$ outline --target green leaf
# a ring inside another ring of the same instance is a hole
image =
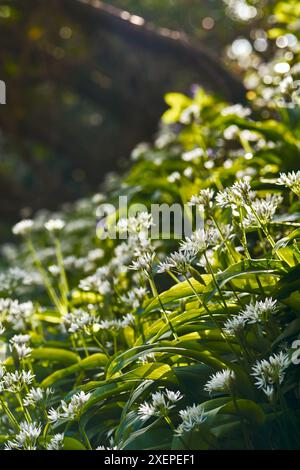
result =
[[[231,414],[239,416],[244,418],[253,425],[262,425],[265,420],[265,416],[264,412],[260,406],[254,402],[250,400],[244,399],[237,399],[235,403],[232,401],[222,406],[218,412],[218,414]]]
[[[31,356],[33,359],[52,362],[56,362],[67,365],[76,363],[81,359],[76,353],[62,349],[54,348],[50,348],[44,347],[46,348],[41,348],[33,349]]]
[[[190,281],[193,287],[192,289],[188,281],[184,281],[173,286],[168,290],[160,294],[160,299],[164,306],[176,301],[194,296],[195,296],[194,289],[198,294],[202,294],[207,288],[205,287],[211,280],[211,275],[202,275],[203,283],[199,283],[196,279],[191,278]],[[145,309],[145,313],[150,312],[160,307],[160,303],[158,297],[156,297],[149,302]]]
[[[170,374],[173,374],[171,367],[167,364],[155,362],[155,363],[146,364],[139,367],[120,376],[119,374],[117,377],[118,381],[141,381],[146,379],[149,380],[156,380],[154,381],[162,380],[166,377],[170,377]],[[112,380],[114,377],[112,375]]]
[[[290,269],[290,271],[278,281],[275,287],[272,292],[272,296],[279,300],[285,299],[290,296],[293,292],[300,290],[300,264]]]
[[[64,445],[63,450],[79,450],[79,451],[83,450],[87,450],[85,446],[78,440],[74,438],[65,436],[64,439]]]
[[[42,381],[41,386],[45,388],[49,387],[59,380],[81,371],[98,368],[105,367],[107,363],[107,358],[104,354],[98,353],[90,356],[80,361],[73,365],[63,369],[56,371],[50,375]]]

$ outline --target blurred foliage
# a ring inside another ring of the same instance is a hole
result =
[[[107,172],[125,164],[130,151],[138,141],[150,139],[156,129],[156,122],[164,107],[162,96],[167,90],[187,91],[191,83],[203,80],[203,73],[182,66],[182,61],[158,52],[153,54],[136,44],[128,43],[111,31],[96,28],[90,17],[79,14],[74,16],[72,2],[54,1],[50,3],[37,0],[2,0],[0,6],[0,76],[7,84],[8,104],[0,108],[0,151],[1,213],[3,219],[14,220],[20,211],[24,215],[46,205],[54,208],[63,200],[71,200],[98,186]],[[241,2],[247,8],[256,8],[256,16],[240,18],[229,1],[213,0],[202,2],[189,0],[157,1],[115,0],[111,4],[144,17],[153,24],[185,32],[227,60],[224,47],[240,34],[248,37],[257,26],[265,23],[264,15],[272,2]],[[232,61],[232,70],[239,75],[241,68]]]

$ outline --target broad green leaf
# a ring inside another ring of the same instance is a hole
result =
[[[280,300],[286,299],[288,297],[294,292],[300,290],[300,264],[290,269],[290,271],[281,278],[277,283],[272,292],[272,296]]]
[[[104,354],[98,353],[90,356],[80,361],[73,365],[63,369],[58,370],[51,374],[46,378],[42,381],[41,386],[45,388],[51,386],[57,381],[76,373],[79,372],[91,369],[101,368],[106,366],[107,362],[107,358]]]
[[[42,348],[37,348],[32,350],[31,357],[34,359],[43,361],[56,362],[67,365],[72,364],[78,363],[80,358],[77,354],[70,351],[66,351],[65,349],[51,348],[44,347]]]
[[[83,450],[87,450],[85,446],[78,440],[74,438],[66,436],[64,438],[64,446],[63,450],[77,450],[81,451]]]

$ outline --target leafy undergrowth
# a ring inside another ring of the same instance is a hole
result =
[[[126,178],[108,178],[106,192],[64,207],[59,213],[40,212],[31,220],[23,220],[12,230],[22,238],[22,244],[2,246],[3,266],[0,275],[1,350],[0,383],[1,422],[1,447],[7,449],[273,449],[294,449],[299,447],[300,276],[299,262],[300,214],[300,139],[298,106],[267,106],[263,100],[255,102],[252,110],[239,105],[230,106],[198,89],[192,97],[169,93],[166,98],[170,107],[163,117],[160,133],[153,146],[142,144],[134,151],[132,168]],[[203,225],[181,239],[170,236],[151,237],[154,222],[150,213],[151,204],[178,204],[191,224],[200,213]],[[118,206],[118,196],[127,196],[129,204],[143,204],[149,211],[126,218],[122,210],[103,218],[103,203]],[[294,94],[293,76],[286,76],[284,85],[285,99],[289,87]],[[119,237],[103,236],[116,227]]]

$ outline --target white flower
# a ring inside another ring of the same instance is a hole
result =
[[[85,278],[81,280],[79,284],[79,288],[85,291],[92,291],[97,292],[102,295],[106,295],[110,293],[112,289],[111,284],[107,278],[111,274],[108,266],[98,268],[96,272],[92,275]]]
[[[107,320],[103,320],[97,323],[95,323],[94,327],[94,331],[103,330],[118,330],[134,325],[135,321],[135,317],[131,314],[127,314],[120,319]]]
[[[190,206],[198,205],[203,207],[204,208],[211,208],[213,205],[214,190],[210,189],[204,189],[200,191],[198,195],[193,195],[189,203]]]
[[[255,212],[258,218],[262,224],[267,224],[271,222],[274,216],[279,205],[283,199],[281,195],[273,194],[274,195],[268,194],[265,199],[255,199],[252,203],[252,210],[248,209],[247,211],[248,213],[243,222],[245,227],[246,228],[254,226],[256,227],[258,223],[253,211]]]
[[[4,367],[1,363],[0,365],[0,380],[3,378],[6,372],[6,370],[5,365]]]
[[[118,230],[122,233],[123,232],[129,232],[130,234],[147,233],[150,228],[153,224],[153,219],[152,215],[146,212],[139,212],[136,217],[122,218],[118,221],[117,226]]]
[[[179,172],[177,171],[176,171],[172,173],[167,177],[168,182],[173,183],[174,183],[179,180],[180,180],[181,176]]]
[[[228,116],[232,115],[242,117],[242,118],[245,117],[249,116],[251,113],[251,112],[250,108],[243,107],[242,105],[238,104],[230,106],[229,106],[225,108],[221,111],[221,115],[224,116]]]
[[[296,171],[298,172],[293,171],[288,173],[289,174],[282,173],[280,174],[280,178],[277,179],[277,184],[279,185],[283,185],[289,188],[299,197],[300,197],[300,170]]]
[[[180,411],[179,414],[182,420],[182,422],[178,427],[175,432],[176,435],[181,436],[199,426],[205,421],[204,411],[202,405],[197,405],[193,404],[185,409]]]
[[[236,197],[231,192],[230,188],[225,188],[224,190],[217,193],[216,198],[216,204],[222,208],[226,208],[234,206],[236,206],[237,202],[241,205],[239,200],[237,201]]]
[[[224,369],[211,376],[209,380],[204,387],[204,390],[212,394],[213,392],[217,392],[226,393],[230,392],[232,385],[235,379],[235,375],[234,372],[228,369]]]
[[[6,372],[6,373],[3,378],[3,385],[4,389],[13,393],[18,393],[26,387],[24,386],[31,384],[35,376],[31,371],[28,371],[22,370],[20,371],[10,372]]]
[[[182,160],[189,162],[196,160],[197,160],[203,156],[204,154],[204,152],[202,148],[197,147],[197,148],[187,152],[184,152],[182,155]]]
[[[154,257],[155,257],[155,253],[147,253],[143,254],[137,259],[133,261],[129,268],[133,270],[140,271],[144,273],[145,275],[150,276],[148,275],[152,272],[152,268]]]
[[[32,348],[29,347],[24,344],[18,345],[20,344],[15,344],[14,346],[17,353],[19,359],[21,360],[26,358],[30,356],[32,351]]]
[[[28,334],[17,334],[19,335],[14,335],[9,341],[12,345],[19,344],[19,345],[24,344],[25,344],[30,341],[30,335]]]
[[[121,320],[115,320],[118,321],[121,328],[126,328],[127,326],[131,326],[135,324],[135,319],[134,315],[130,313],[124,316],[123,316]]]
[[[73,312],[65,314],[63,318],[63,323],[64,323],[66,327],[68,332],[72,334],[78,332],[84,332],[86,331],[88,327],[92,326],[95,321],[95,317],[91,315],[87,312],[81,309],[77,309],[73,311]]]
[[[41,276],[36,272],[29,272],[19,268],[20,267],[12,267],[4,271],[0,272],[0,292],[15,292],[17,288],[22,287],[24,290],[24,286],[37,285],[41,285]]]
[[[194,260],[197,253],[192,246],[191,249],[185,249],[181,248],[180,251],[172,253],[170,256],[165,259],[165,261],[161,262],[158,266],[157,272],[162,273],[168,271],[174,271],[180,274],[184,274],[188,273],[191,264]]]
[[[270,356],[268,360],[265,359],[257,362],[252,368],[253,372],[252,374],[256,380],[255,384],[258,388],[263,390],[268,397],[270,394],[270,386],[279,385],[283,382],[285,375],[285,370],[289,367],[290,363],[289,356],[281,351],[280,353]]]
[[[139,406],[138,411],[139,418],[143,421],[145,421],[151,417],[156,415],[156,411],[155,407],[151,404],[147,402],[145,402]]]
[[[62,450],[63,448],[64,438],[64,434],[62,433],[58,433],[51,437],[50,441],[49,442],[46,447],[47,450]]]
[[[91,396],[91,393],[86,393],[82,391],[78,393],[73,395],[69,403],[64,402],[66,401],[61,401],[61,417],[71,419],[71,420],[79,418],[83,410],[84,405],[87,403]]]
[[[24,402],[24,406],[29,406],[34,405],[37,403],[45,401],[53,392],[53,390],[49,388],[43,389],[39,387],[35,388],[33,388],[28,392],[23,401]]]
[[[269,385],[267,386],[263,389],[263,390],[265,394],[270,401],[272,401],[274,396],[275,390],[274,386]]]
[[[26,343],[30,340],[30,335],[26,334],[21,334],[17,335],[14,335],[10,340],[10,348],[13,349],[13,347],[16,351],[19,359],[21,360],[26,358],[29,357],[32,351],[32,347],[31,349]]]
[[[164,393],[160,391],[159,391],[152,393],[152,403],[154,407],[155,408],[164,407],[166,406],[166,402]]]
[[[147,295],[147,289],[143,287],[137,287],[139,288],[134,288],[127,293],[127,295],[122,295],[121,298],[122,302],[126,305],[131,307],[133,309],[137,309],[142,304],[144,300]]]
[[[8,450],[20,449],[27,450],[36,450],[37,441],[41,433],[41,425],[37,423],[33,422],[34,423],[20,422],[20,429],[19,433],[15,435],[14,440],[8,440],[5,445],[5,449]]]
[[[31,439],[37,439],[39,436],[41,432],[41,425],[36,423],[31,423],[23,422],[20,424],[21,432],[25,435]]]
[[[174,402],[175,403],[183,398],[183,397],[179,391],[176,391],[176,392],[166,389],[165,392],[167,398],[170,402]]]
[[[190,124],[193,120],[199,117],[200,113],[200,109],[198,104],[194,103],[192,104],[183,110],[180,116],[179,120],[182,124],[186,124],[186,125]]]
[[[65,234],[75,234],[79,232],[83,232],[93,228],[95,223],[93,219],[85,219],[81,217],[82,218],[71,221],[66,225],[64,230]]]
[[[117,446],[109,447],[108,447],[101,445],[97,447],[96,450],[118,450],[118,447]]]
[[[17,300],[7,299],[0,299],[0,312],[2,312],[7,323],[11,325],[13,329],[18,330],[25,329],[27,323],[29,323],[34,312],[34,307],[32,301],[21,303]]]
[[[294,83],[293,78],[291,75],[287,75],[280,83],[279,86],[281,93],[286,94],[286,93],[290,93],[292,92],[294,88]]]
[[[47,230],[50,232],[58,232],[62,230],[65,226],[65,222],[63,220],[59,219],[51,219],[47,221],[44,226],[45,226],[46,230]]]
[[[202,253],[207,250],[211,247],[215,247],[220,240],[220,235],[218,231],[214,228],[209,228],[205,229],[199,229],[192,233],[191,237],[186,237],[185,241],[181,242],[180,251],[187,253],[195,254]]]
[[[57,265],[52,265],[48,266],[48,271],[55,277],[59,276],[60,272],[60,267]]]
[[[104,250],[100,249],[102,248],[97,248],[88,252],[88,253],[87,257],[89,261],[96,261],[102,258],[103,258],[104,254]]]
[[[241,206],[249,203],[255,197],[255,193],[251,189],[250,184],[248,178],[244,178],[234,183],[234,185],[229,188],[225,188],[225,190],[218,193],[216,197],[216,201],[219,206],[223,208]]]
[[[25,219],[15,224],[12,230],[12,231],[14,235],[19,235],[23,236],[28,235],[31,231],[33,227],[34,223],[33,220],[29,219]]]
[[[169,411],[175,407],[177,402],[183,398],[179,391],[174,392],[167,389],[163,391],[159,391],[155,392],[151,395],[151,402],[145,402],[139,406],[138,411],[139,418],[143,421],[147,421],[150,417],[155,416],[160,417],[168,415]]]
[[[0,335],[2,335],[5,331],[5,327],[4,327],[2,322],[0,320]]]
[[[271,298],[267,298],[263,301],[258,301],[253,304],[247,305],[241,314],[247,323],[251,324],[258,322],[266,322],[272,314],[274,314],[277,310],[277,301]]]
[[[190,167],[190,166],[186,168],[183,172],[184,176],[187,178],[191,178],[193,174],[193,170],[194,171],[192,167]]]
[[[225,322],[223,330],[228,335],[233,336],[240,333],[243,330],[246,323],[246,318],[242,315],[236,315],[230,319]]]
[[[50,408],[48,411],[47,417],[50,422],[53,423],[57,422],[61,417],[61,415],[59,411],[54,409],[55,408]]]
[[[138,362],[142,364],[146,364],[148,363],[155,362],[155,353],[146,353],[138,359]]]

